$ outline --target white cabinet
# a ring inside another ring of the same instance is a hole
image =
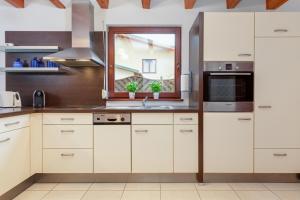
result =
[[[150,124],[154,125],[163,124],[173,124],[173,113],[132,113],[132,124]]]
[[[94,127],[94,173],[131,173],[131,129],[130,125],[98,125]]]
[[[17,129],[24,127],[26,127],[30,125],[30,119],[29,115],[23,115],[19,116],[15,116],[11,117],[3,118],[0,119],[0,133],[3,132],[5,132]]]
[[[177,173],[198,173],[198,125],[174,125],[174,172]]]
[[[254,13],[240,12],[225,13],[219,12],[206,12],[204,15],[204,61],[254,61]]]
[[[0,197],[4,193],[11,189],[26,179],[30,176],[30,130],[27,126],[27,128],[23,128],[3,133],[0,134]]]
[[[256,104],[255,109],[255,148],[300,148],[300,122],[299,118],[300,108],[300,78],[299,80],[300,69],[299,65],[300,61],[300,38],[256,38],[256,55],[255,86],[255,100]]]
[[[43,115],[43,124],[83,124],[88,124],[92,125],[93,123],[93,114],[91,113],[46,113],[44,114]]]
[[[204,173],[253,173],[253,113],[204,113]]]
[[[173,173],[173,125],[133,125],[132,128],[132,173]]]
[[[298,12],[259,12],[255,13],[255,32],[256,37],[283,37],[300,36],[300,25],[299,27],[300,13]]]
[[[41,113],[35,113],[30,115],[30,139],[31,159],[31,175],[33,175],[37,173],[42,173],[42,159],[43,137],[43,127],[42,125],[43,117]]]
[[[178,124],[177,125],[181,124],[186,125],[188,124],[193,125],[198,124],[198,113],[174,113],[174,124]]]

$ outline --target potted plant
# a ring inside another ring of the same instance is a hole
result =
[[[160,93],[162,89],[162,85],[159,81],[155,81],[151,83],[150,86],[153,93],[153,98],[155,99],[159,99],[159,93]]]
[[[135,99],[135,93],[137,90],[138,86],[137,82],[132,81],[128,83],[127,82],[126,89],[129,93],[129,99]]]

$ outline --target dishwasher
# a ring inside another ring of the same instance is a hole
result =
[[[94,135],[94,173],[131,173],[131,113],[93,113]]]

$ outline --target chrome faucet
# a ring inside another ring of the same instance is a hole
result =
[[[145,109],[147,106],[146,104],[148,100],[148,96],[147,96],[143,99],[142,104]]]

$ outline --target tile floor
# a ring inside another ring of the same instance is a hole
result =
[[[24,192],[15,198],[15,200],[300,200],[300,183],[227,183],[209,183],[205,184],[183,183],[128,183],[126,184],[118,183],[39,183],[33,185]]]

